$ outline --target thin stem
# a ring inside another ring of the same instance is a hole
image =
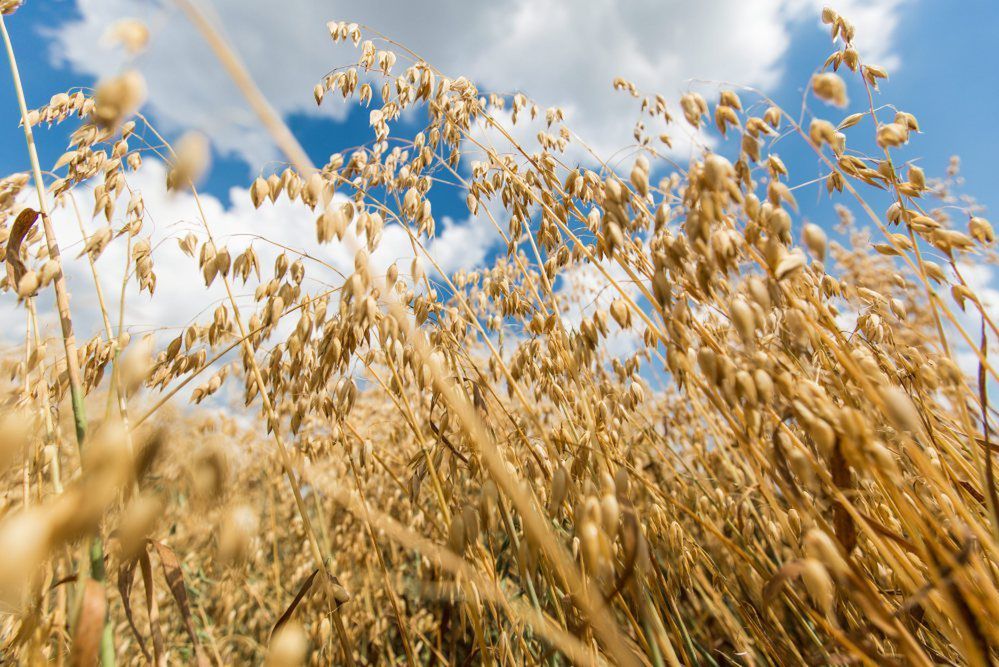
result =
[[[0,26],[8,58],[17,99],[43,227],[50,259],[61,264],[61,254],[49,214],[44,184],[20,76],[13,48],[4,18],[0,14]],[[87,421],[80,370],[70,308],[70,298],[63,273],[60,270],[53,282],[64,345],[77,443],[82,453],[87,431]],[[103,666],[109,667],[115,663],[115,651],[113,639],[113,627],[109,615],[105,618],[105,630],[101,636],[100,655]],[[104,586],[104,564],[102,543],[99,535],[94,537],[90,551],[91,563],[91,576]]]

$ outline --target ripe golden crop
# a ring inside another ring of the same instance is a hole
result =
[[[999,331],[972,277],[976,267],[995,262],[993,229],[971,201],[956,194],[957,164],[934,180],[900,156],[920,136],[916,116],[847,99],[847,82],[873,91],[888,72],[860,60],[851,23],[827,8],[835,51],[812,81],[806,124],[756,91],[725,88],[714,103],[692,91],[673,103],[617,78],[608,94],[631,94],[646,115],[716,135],[718,153],[703,146],[686,166],[672,161],[669,136],[649,137],[638,124],[628,164],[578,163],[572,151],[588,152],[559,109],[540,109],[525,95],[488,94],[358,24],[329,23],[330,36],[358,48],[358,64],[333,70],[313,90],[317,105],[336,95],[370,107],[371,141],[316,166],[265,101],[233,51],[189,0],[179,0],[285,156],[286,164],[247,185],[254,217],[283,200],[297,212],[287,223],[354,258],[347,272],[303,248],[276,246],[249,220],[253,243],[240,247],[214,232],[212,208],[201,207],[197,182],[210,166],[209,137],[188,133],[174,148],[139,111],[147,86],[134,70],[28,110],[15,75],[32,171],[0,179],[5,296],[23,315],[23,346],[6,350],[0,416],[0,655],[25,663],[308,664],[992,664],[999,656],[999,509],[990,386],[998,377],[988,343]],[[504,248],[475,269],[446,272],[429,250],[438,228],[431,203],[441,191],[467,201],[472,221],[494,232]],[[192,296],[222,287],[200,319],[154,335],[130,333],[124,305],[131,284],[154,302],[164,281],[184,281]],[[778,137],[813,150],[837,226],[808,223],[797,211],[796,178],[773,149]],[[129,183],[149,158],[166,161],[166,187],[199,201],[196,227],[174,228]],[[84,266],[96,295],[98,332],[73,329],[84,317],[64,275],[64,261]],[[44,173],[34,150],[35,132],[50,123],[73,123],[72,144]],[[383,266],[373,258],[389,230],[402,231],[416,258]],[[163,241],[178,245],[198,275],[156,274]],[[85,242],[63,255],[52,219],[55,210],[73,215]],[[126,271],[118,294],[100,289],[109,249],[120,249]],[[150,34],[131,19],[110,33],[138,52]],[[427,122],[420,132],[393,134],[403,113],[417,107]],[[542,126],[534,149],[517,142],[511,122]],[[883,211],[870,204],[874,192],[889,194]],[[842,106],[839,125],[820,116]],[[0,2],[8,21],[20,2]]]

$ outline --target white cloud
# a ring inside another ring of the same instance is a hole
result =
[[[804,0],[801,4],[805,5],[804,11],[813,11],[821,5],[830,5],[853,23],[856,28],[855,45],[864,61],[873,64],[877,64],[892,70],[900,66],[901,60],[893,50],[894,44],[893,40],[900,21],[903,7],[909,0],[881,0],[873,2],[868,0],[842,0],[838,2],[816,2],[812,0]]]
[[[205,240],[195,197],[189,193],[169,193],[165,187],[166,168],[160,161],[146,160],[139,171],[128,175],[129,186],[143,195],[147,216],[140,238],[150,237],[157,283],[155,296],[139,293],[134,279],[129,282],[125,302],[125,324],[134,334],[166,328],[171,335],[195,321],[208,322],[215,307],[227,301],[222,283],[218,279],[206,290],[196,260],[184,255],[176,241],[190,232]],[[252,243],[260,261],[263,280],[269,279],[276,258],[283,250],[277,244],[293,249],[286,254],[293,262],[298,256],[294,251],[305,252],[333,268],[307,258],[304,288],[313,292],[342,283],[337,271],[349,275],[355,262],[346,242],[318,243],[315,237],[315,213],[298,203],[291,203],[283,196],[254,210],[246,188],[233,187],[226,200],[202,193],[201,205],[217,243],[228,248],[233,259]],[[73,299],[72,306],[79,338],[104,332],[93,279],[86,258],[77,258],[83,244],[76,218],[68,201],[52,214],[63,255],[64,269]],[[499,235],[488,221],[455,221],[444,219],[436,237],[426,247],[445,273],[480,265]],[[117,309],[126,257],[126,239],[121,237],[110,244],[96,262],[112,323],[117,325]],[[380,243],[370,259],[380,272],[396,261],[402,275],[408,275],[413,254],[408,234],[396,224],[386,224]],[[105,223],[103,217],[92,221],[89,213],[93,206],[92,187],[81,188],[74,192],[89,234]],[[238,281],[235,288],[245,318],[252,309],[255,279],[244,288]],[[127,193],[118,203],[114,227],[120,227],[128,197]],[[39,304],[39,312],[52,312],[45,290]],[[7,331],[6,340],[13,345],[23,332]],[[347,235],[361,246],[365,242],[354,235],[352,225]],[[57,335],[57,321],[47,322],[51,335]]]
[[[604,158],[629,143],[638,111],[635,100],[610,88],[614,76],[625,76],[647,92],[661,92],[672,98],[689,86],[691,77],[773,88],[779,84],[794,30],[817,22],[822,0],[723,0],[701,3],[673,0],[616,1],[498,0],[489,4],[456,0],[374,2],[317,0],[212,0],[216,22],[237,48],[266,96],[283,116],[301,113],[343,118],[348,107],[330,98],[317,110],[311,88],[327,71],[357,60],[353,49],[332,44],[324,25],[331,19],[363,23],[401,42],[450,75],[465,75],[487,91],[528,93],[542,105],[563,106],[569,126]],[[174,132],[193,126],[209,134],[217,151],[246,159],[254,172],[279,155],[204,42],[173,2],[166,0],[77,0],[77,15],[52,30],[54,59],[97,77],[118,71],[129,63],[125,53],[96,46],[109,25],[123,17],[139,17],[151,30],[150,48],[136,61],[148,80],[150,109],[161,128]],[[314,214],[283,202],[254,211],[244,188],[233,188],[227,199],[202,198],[213,229],[236,254],[257,235],[312,252],[346,270],[353,264],[345,249],[314,245]],[[157,298],[129,294],[125,321],[137,326],[182,325],[222,301],[221,290],[203,291],[195,262],[182,255],[171,239],[154,256],[159,277]],[[892,41],[905,0],[847,0],[836,7],[857,26],[858,46],[866,60],[890,65]],[[443,219],[430,250],[447,272],[481,264],[498,237],[490,222],[481,218],[473,222]],[[149,161],[131,180],[144,193],[160,239],[200,229],[191,195],[168,195],[163,188],[163,166]],[[396,257],[408,263],[413,251],[403,230],[388,224],[375,263],[383,266]],[[117,299],[124,248],[113,245],[99,261],[110,299]],[[67,268],[83,312],[97,312],[84,262],[77,261]],[[695,144],[680,121],[670,130],[682,156]],[[278,251],[258,239],[254,246],[269,263]],[[75,225],[62,220],[62,239],[79,238]],[[517,137],[531,137],[538,127],[517,128]],[[99,321],[86,324],[95,332]]]
[[[986,311],[990,313],[999,313],[999,277],[994,266],[981,262],[962,262],[957,265],[961,274],[968,286],[978,297]]]
[[[428,247],[428,252],[442,269],[449,274],[459,269],[471,269],[481,266],[486,258],[491,247],[501,240],[497,232],[488,220],[481,218],[457,223],[449,218],[444,218],[444,224]]]
[[[566,326],[577,330],[584,318],[590,318],[597,309],[607,313],[612,302],[621,296],[617,289],[609,283],[603,273],[594,264],[575,265],[562,273],[563,283],[557,291],[561,303],[564,308],[561,317]],[[608,316],[608,335],[604,341],[603,348],[611,358],[622,358],[637,351],[643,344],[642,337],[645,326],[638,316],[633,315],[630,329],[621,329],[613,319]],[[640,298],[640,290],[617,262],[608,259],[600,262],[601,266],[631,299],[637,302]]]
[[[966,284],[977,297],[983,309],[994,322],[999,314],[999,276],[994,266],[980,262],[968,262],[958,263],[961,276]],[[971,349],[952,323],[945,322],[945,330],[955,350],[955,360],[960,368],[969,378],[976,379],[979,371],[979,358],[975,351]],[[979,344],[982,323],[981,314],[976,306],[968,300],[963,310],[952,301],[950,309],[956,320],[977,346]],[[989,358],[993,358],[994,352],[999,346],[999,340],[989,328],[987,331],[989,350],[993,352]],[[991,394],[995,389],[995,382],[990,377],[989,390]],[[954,285],[959,282],[954,278]]]
[[[793,30],[804,21],[816,21],[823,0],[723,0],[695,3],[684,0],[589,0],[572,3],[558,0],[499,0],[488,4],[463,0],[352,2],[309,0],[214,0],[218,23],[238,49],[264,93],[282,114],[319,113],[342,117],[347,109],[331,99],[318,111],[311,96],[312,86],[333,67],[351,64],[357,57],[351,50],[331,44],[324,24],[330,19],[362,22],[406,45],[451,76],[464,75],[492,92],[524,91],[545,106],[562,105],[573,129],[605,156],[631,142],[631,131],[638,112],[634,99],[610,89],[614,76],[625,76],[645,91],[675,96],[693,78],[773,88],[779,81]],[[95,47],[109,24],[124,16],[136,16],[151,26],[151,49],[137,61],[150,83],[150,104],[159,122],[169,129],[194,126],[207,131],[220,151],[245,157],[255,169],[277,154],[207,47],[172,2],[153,0],[77,0],[79,16],[56,29],[55,56],[80,70],[98,76],[120,69],[126,55]],[[862,57],[889,66],[893,35],[904,0],[844,0],[837,7],[856,24]],[[684,130],[674,126],[673,134],[682,141]]]

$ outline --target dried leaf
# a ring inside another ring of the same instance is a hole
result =
[[[156,665],[165,665],[165,660],[163,654],[163,639],[159,624],[159,616],[153,583],[153,576],[151,560],[148,551],[144,550],[138,556],[144,584],[147,611],[150,627],[150,633],[152,637],[153,651]]]
[[[8,275],[10,284],[16,286],[27,270],[20,258],[20,249],[23,241],[32,226],[39,216],[39,212],[30,208],[24,208],[17,217],[11,228],[6,247],[6,260],[8,267]]]
[[[123,563],[119,566],[117,583],[126,619],[144,657],[148,661],[152,660],[147,650],[142,636],[135,623],[130,600],[130,596],[134,580],[135,568],[138,562],[138,557],[137,557]]]
[[[320,571],[317,567],[303,583],[300,587],[293,600],[289,606],[277,621],[271,631],[272,638],[277,632],[291,617],[299,604],[311,588]]]
[[[98,663],[98,649],[104,625],[107,607],[104,586],[92,579],[88,579],[85,583],[82,603],[74,632],[70,663],[74,667],[95,667]]]
[[[195,631],[189,605],[188,596],[180,562],[173,550],[160,542],[152,541],[160,560],[162,569],[171,592],[180,610],[184,620],[186,630],[193,645],[199,667],[209,665],[208,661],[204,655]]]

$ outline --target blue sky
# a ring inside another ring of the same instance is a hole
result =
[[[717,87],[689,83],[694,77],[759,86],[788,109],[798,109],[811,76],[833,50],[826,28],[819,23],[820,0],[715,0],[695,4],[680,0],[636,0],[624,4],[610,0],[503,0],[491,3],[334,0],[286,0],[276,13],[270,0],[213,0],[217,20],[245,58],[252,74],[316,162],[371,138],[367,111],[330,100],[316,110],[311,88],[332,67],[353,63],[356,54],[331,45],[324,23],[330,19],[358,20],[401,40],[448,73],[472,78],[483,90],[522,91],[546,103],[567,108],[571,126],[606,156],[628,142],[638,108],[609,92],[611,79],[618,74],[634,80],[644,92],[663,92],[679,118],[676,100],[687,89],[701,90],[713,105]],[[204,131],[214,141],[213,167],[203,187],[237,231],[243,223],[231,189],[245,187],[256,174],[272,169],[278,155],[189,24],[169,0],[30,0],[6,22],[16,48],[30,107],[43,105],[53,93],[93,84],[101,76],[134,66],[144,73],[151,91],[145,111],[170,138],[192,128]],[[990,212],[999,207],[999,178],[994,163],[999,147],[991,122],[999,97],[999,54],[990,43],[999,30],[999,2],[984,0],[848,0],[831,4],[856,23],[861,57],[888,67],[891,77],[875,101],[916,114],[923,129],[899,155],[922,166],[929,177],[942,174],[951,155],[961,155],[966,193],[975,196]],[[453,191],[434,198],[434,213],[451,232],[436,245],[454,269],[498,251],[483,232],[470,228],[462,196]],[[27,169],[16,104],[6,66],[0,74],[0,173]],[[148,51],[133,61],[100,39],[113,20],[131,15],[147,23],[152,35]],[[776,151],[791,169],[790,186],[806,182],[822,173],[816,158],[799,140],[783,140]],[[815,185],[795,190],[803,219],[830,226],[836,221],[827,196]],[[43,165],[52,164],[66,147],[71,124],[36,132]],[[809,109],[833,122],[864,108],[863,89],[848,75],[851,106],[846,111],[827,107],[809,96]],[[312,234],[311,219],[292,222],[278,217],[281,225],[304,225],[288,238]],[[161,216],[161,225],[174,225],[169,212]]]
[[[903,157],[922,166],[929,176],[941,176],[951,155],[961,156],[966,193],[973,195],[992,212],[999,206],[999,172],[995,168],[997,142],[992,107],[999,102],[999,52],[989,46],[999,32],[999,3],[988,0],[920,0],[910,4],[902,16],[892,48],[902,64],[892,70],[890,80],[880,86],[882,92],[874,103],[888,103],[916,115],[922,130],[902,152]],[[791,50],[791,66],[775,98],[789,107],[800,101],[802,87],[806,85],[812,69],[828,55],[828,44],[814,35],[814,26],[804,24]],[[850,85],[851,112],[860,110],[864,94],[860,86]]]
[[[896,11],[898,23],[890,38],[889,51],[899,64],[892,68],[890,81],[883,85],[882,99],[917,115],[924,131],[906,150],[905,157],[918,160],[930,176],[941,172],[952,154],[961,155],[967,190],[991,210],[999,205],[999,176],[994,166],[997,144],[991,124],[999,97],[999,54],[990,44],[999,29],[999,3],[982,0],[909,0]],[[30,0],[8,22],[21,67],[30,106],[41,105],[51,94],[77,86],[92,86],[96,78],[91,68],[65,60],[56,35],[63,26],[82,20],[77,0]],[[832,48],[813,11],[804,11],[789,23],[790,42],[782,58],[782,70],[769,90],[777,101],[796,109],[810,75]],[[322,161],[334,150],[353,145],[368,132],[365,112],[352,112],[341,120],[294,112],[289,114],[290,125],[315,159]],[[0,77],[0,137],[8,148],[0,154],[0,168],[5,173],[25,169],[17,111],[6,67]],[[214,167],[204,189],[222,197],[232,185],[243,184],[260,165],[251,165],[243,156],[216,154]],[[52,163],[65,147],[68,126],[38,133],[43,163]],[[801,164],[799,175],[805,181],[815,174],[811,158],[797,141],[781,147],[781,157],[790,164]],[[353,2],[328,2],[328,16],[350,18]],[[685,82],[661,81],[662,90],[683,86]],[[861,92],[851,85],[853,106],[860,102]],[[443,213],[461,214],[447,201]],[[135,1],[137,15],[143,5],[156,4]],[[527,90],[528,94],[541,95],[546,91]],[[837,110],[826,114],[835,119]]]

